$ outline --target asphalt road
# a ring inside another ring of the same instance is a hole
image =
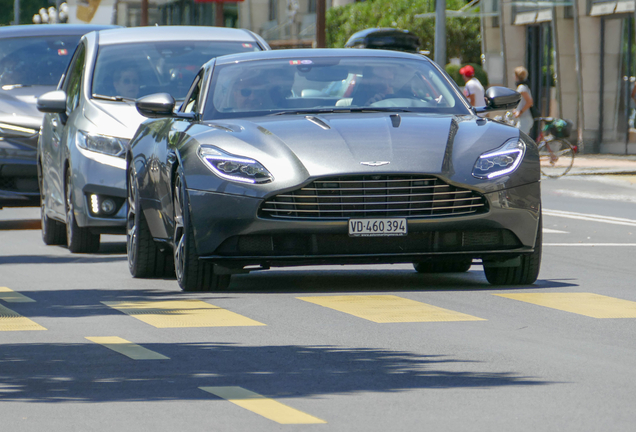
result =
[[[629,431],[636,425],[636,367],[636,270],[636,177],[580,177],[543,181],[545,245],[539,282],[531,286],[496,290],[485,281],[480,265],[461,275],[417,275],[410,266],[305,267],[235,276],[226,293],[182,293],[174,280],[140,280],[129,277],[123,236],[107,236],[98,254],[72,255],[64,248],[42,244],[39,228],[39,209],[5,209],[0,211],[0,354],[0,431],[323,431]]]

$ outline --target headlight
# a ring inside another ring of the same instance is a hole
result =
[[[495,150],[482,154],[476,162],[473,169],[473,176],[480,179],[491,179],[511,173],[518,167],[522,160],[525,153],[526,147],[524,142],[518,139],[514,139],[508,141],[502,146]]]
[[[253,159],[245,157],[233,155],[226,153],[215,147],[209,146],[201,146],[198,151],[198,154],[201,159],[216,175],[224,179],[239,182],[255,184],[258,183],[267,183],[272,181],[273,177],[265,167],[257,161]]]
[[[77,146],[83,149],[104,154],[123,158],[127,144],[129,140],[102,135],[92,134],[83,131],[79,131],[76,135],[76,142]]]

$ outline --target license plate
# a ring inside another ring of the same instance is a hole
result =
[[[349,228],[349,236],[403,236],[407,235],[407,222],[405,218],[379,218],[377,219],[350,219],[348,224]]]

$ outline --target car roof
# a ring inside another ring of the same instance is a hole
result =
[[[72,24],[38,25],[34,24],[32,25],[24,25],[6,26],[0,27],[0,38],[40,36],[71,35],[82,35],[92,31],[120,28],[120,26],[110,25],[80,24]]]
[[[291,49],[267,51],[232,54],[216,58],[216,64],[224,64],[242,61],[249,61],[267,59],[288,59],[301,60],[308,57],[341,57],[345,58],[350,57],[399,58],[408,59],[428,60],[424,55],[391,50],[371,49],[328,48],[319,49],[309,48],[304,49]]]
[[[243,29],[201,26],[149,26],[143,27],[123,28],[99,31],[99,45],[105,45],[138,42],[167,41],[227,41],[250,42],[258,42],[252,33]]]

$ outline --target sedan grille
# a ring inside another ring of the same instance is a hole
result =
[[[372,175],[325,178],[317,180],[299,189],[277,195],[265,201],[261,208],[261,217],[303,219],[346,219],[354,217],[396,217],[427,218],[469,215],[487,211],[485,196],[474,191],[450,185],[433,176],[414,176]]]

